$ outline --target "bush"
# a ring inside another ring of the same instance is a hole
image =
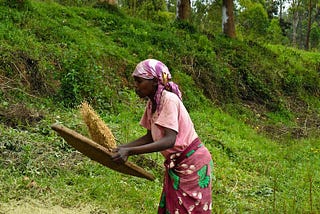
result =
[[[262,38],[266,35],[267,29],[269,25],[269,22],[267,13],[263,7],[260,3],[256,3],[251,6],[239,14],[239,23],[242,27],[243,32],[240,33],[246,38],[250,40],[257,41],[257,39]]]
[[[315,21],[312,25],[310,35],[310,45],[312,49],[316,49],[320,48],[319,44],[320,40],[320,28],[319,26]]]
[[[267,29],[267,35],[266,40],[268,43],[275,44],[282,44],[282,42],[284,39],[281,28],[279,24],[279,20],[274,18],[275,19],[272,19],[270,24],[268,28]]]
[[[4,0],[4,5],[6,5],[12,8],[14,8],[20,10],[26,10],[30,8],[31,8],[31,4],[29,0]]]

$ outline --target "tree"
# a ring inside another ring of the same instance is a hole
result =
[[[168,13],[169,12],[177,13],[176,12],[176,0],[165,0],[166,5]]]
[[[320,47],[319,45],[320,39],[320,28],[316,22],[315,21],[312,25],[310,33],[310,44],[311,48],[315,49]]]
[[[223,0],[222,11],[222,23],[223,33],[227,36],[231,38],[235,38],[236,36],[234,20],[233,9],[233,0]]]
[[[271,21],[274,17],[279,15],[279,18],[281,18],[281,7],[280,5],[282,4],[282,0],[278,1],[272,0],[267,0],[265,4],[265,6],[268,16],[268,17]],[[280,12],[279,9],[279,5],[280,7]]]
[[[117,0],[99,0],[99,3],[106,3],[110,5],[117,5]]]
[[[141,1],[137,13],[140,18],[161,22],[162,21],[166,21],[170,16],[168,13],[165,15],[164,11],[167,11],[167,6],[165,1],[161,0],[157,0],[149,1],[146,0],[142,2]]]
[[[221,5],[221,1],[209,0],[193,0],[192,3],[192,13],[191,15],[194,26],[198,26],[197,27],[200,31],[205,32],[212,34],[221,34],[221,23],[222,12]]]
[[[312,0],[309,0],[308,5],[308,18],[307,33],[306,38],[305,49],[308,50],[309,48],[309,41],[311,28],[311,24],[312,20],[311,22],[312,8]]]
[[[268,26],[269,26],[269,21],[268,16],[266,11],[260,3],[255,3],[251,5],[250,5],[243,11],[239,14],[239,24],[241,27],[243,32],[242,32],[244,36],[245,37],[250,40],[254,40],[261,39],[263,40],[266,35]]]
[[[290,10],[292,14],[292,44],[295,48],[297,45],[297,34],[298,26],[300,19],[300,12],[301,8],[302,0],[292,0],[292,1],[291,5]]]
[[[177,11],[176,18],[179,20],[186,20],[190,18],[191,12],[191,4],[190,0],[177,0]]]
[[[267,35],[266,40],[267,38],[268,43],[277,44],[282,44],[282,40],[284,40],[284,38],[282,34],[282,28],[281,30],[279,19],[275,18],[273,18],[270,23],[269,27],[267,29]]]

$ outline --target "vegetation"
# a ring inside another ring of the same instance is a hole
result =
[[[319,153],[320,97],[320,53],[307,52],[279,45],[229,39],[218,34],[202,33],[191,23],[164,21],[160,23],[143,20],[129,16],[120,9],[104,5],[68,6],[53,2],[31,1],[11,1],[18,2],[7,5],[8,1],[0,1],[0,199],[0,205],[9,204],[22,200],[37,200],[49,206],[57,205],[70,208],[89,206],[91,213],[155,213],[160,196],[162,181],[162,157],[158,154],[149,154],[142,157],[130,157],[134,162],[156,175],[157,180],[153,182],[117,173],[90,160],[72,148],[49,127],[57,122],[88,136],[88,132],[79,114],[77,107],[84,99],[93,106],[112,130],[119,144],[140,136],[146,131],[137,125],[144,109],[144,102],[134,94],[131,74],[135,65],[141,60],[151,57],[165,62],[172,72],[175,81],[180,85],[183,92],[183,100],[189,111],[201,138],[212,154],[215,162],[215,179],[213,183],[213,213],[257,212],[274,213],[316,213],[320,211],[320,158]],[[277,26],[268,28],[263,34],[274,30]],[[5,208],[0,208],[0,212],[6,212]],[[257,5],[253,10],[261,10]]]

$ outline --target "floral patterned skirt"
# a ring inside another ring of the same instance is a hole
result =
[[[165,161],[166,170],[161,198],[158,210],[158,214],[207,214],[211,213],[212,207],[212,191],[211,186],[213,174],[213,162],[210,154],[206,147],[202,144],[198,138],[182,153],[174,153],[170,158]]]

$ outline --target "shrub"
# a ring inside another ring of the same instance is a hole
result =
[[[268,17],[267,13],[263,7],[260,3],[255,3],[239,14],[239,21],[240,25],[244,28],[241,28],[245,31],[241,33],[247,38],[247,39],[256,41],[258,37],[259,39],[263,38],[266,34],[269,23]]]
[[[26,10],[30,8],[31,8],[31,4],[29,0],[4,0],[4,5],[6,5],[12,8],[14,8],[20,10]]]

